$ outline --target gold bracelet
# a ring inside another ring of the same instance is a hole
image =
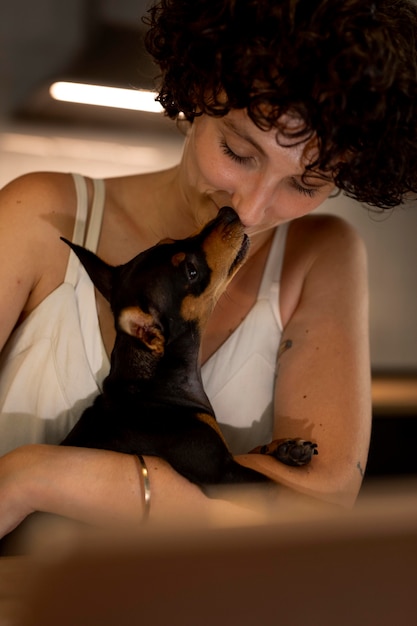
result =
[[[142,455],[139,454],[135,456],[138,460],[140,465],[140,474],[143,479],[143,507],[144,505],[142,523],[145,523],[149,517],[150,512],[151,498],[151,491],[149,475],[146,463]]]

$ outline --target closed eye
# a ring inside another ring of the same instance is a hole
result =
[[[251,157],[242,156],[238,155],[230,148],[226,142],[222,139],[220,142],[220,146],[222,150],[226,155],[237,163],[245,165],[249,163],[252,159]]]
[[[317,193],[319,191],[319,187],[307,187],[302,185],[298,182],[296,178],[292,177],[291,180],[291,186],[299,193],[309,197],[314,197]]]

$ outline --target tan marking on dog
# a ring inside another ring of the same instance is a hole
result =
[[[197,419],[205,423],[215,430],[215,431],[220,437],[228,449],[228,445],[226,442],[222,432],[216,420],[212,415],[204,413],[197,413],[196,415]]]
[[[171,258],[171,262],[174,267],[178,267],[185,259],[186,258],[186,254],[183,252],[178,252]]]
[[[190,295],[184,298],[181,309],[181,314],[184,320],[197,320],[201,329],[203,328],[219,298],[226,288],[244,261],[237,263],[232,272],[229,271],[238,255],[242,245],[244,232],[240,224],[234,224],[225,226],[220,233],[218,229],[213,230],[203,242],[202,248],[206,256],[206,261],[211,271],[211,279],[204,292],[199,296]]]

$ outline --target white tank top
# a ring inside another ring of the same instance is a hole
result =
[[[59,443],[100,391],[103,381],[109,370],[109,360],[105,351],[100,331],[93,284],[75,254],[71,251],[64,282],[48,296],[13,332],[0,355],[0,455],[20,445],[28,443]],[[258,300],[243,322],[203,367],[202,371],[205,387],[233,453],[245,453],[258,444],[269,442],[272,436],[273,414],[272,405],[276,357],[282,330],[279,312],[279,284],[287,227],[283,226],[276,231],[260,288]],[[88,195],[86,181],[81,175],[73,174],[77,196],[77,210],[73,241],[95,251],[99,240],[105,196],[104,181],[95,180],[92,210],[87,231]]]
[[[225,437],[234,454],[244,454],[258,445],[270,442],[272,438],[274,414],[273,405],[277,355],[282,335],[282,325],[279,308],[279,295],[280,281],[288,224],[284,224],[276,230],[271,247],[258,294],[257,301],[238,327],[204,365],[202,369],[203,382]]]

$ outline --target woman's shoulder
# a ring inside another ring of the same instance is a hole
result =
[[[316,212],[304,216],[291,222],[290,226],[291,230],[295,231],[299,234],[305,234],[310,238],[314,237],[314,242],[319,243],[325,239],[327,240],[342,236],[360,240],[360,235],[354,226],[348,221],[341,216],[329,213],[322,213]]]
[[[43,231],[48,231],[50,227],[56,228],[66,235],[71,235],[72,229],[69,218],[75,215],[75,190],[73,177],[69,174],[54,172],[34,172],[20,176],[11,181],[0,190],[0,219],[3,227],[10,227],[13,231],[25,224],[25,229],[21,231],[21,235],[31,236],[35,233],[29,229],[34,228],[38,238]]]
[[[66,180],[70,181],[73,178],[71,174],[62,172],[42,171],[34,171],[32,172],[24,173],[8,182],[1,190],[1,194],[8,193],[14,193],[19,192],[24,194],[39,191],[50,194],[62,187]]]
[[[34,217],[48,213],[67,213],[73,211],[73,207],[71,201],[74,197],[75,189],[72,175],[58,172],[34,172],[21,175],[8,183],[0,190],[0,210],[2,214],[2,219],[13,214],[16,218],[23,214],[27,218]]]
[[[312,290],[322,290],[324,284],[333,284],[334,280],[341,286],[346,285],[354,275],[366,276],[367,270],[366,250],[359,232],[347,221],[339,216],[315,213],[300,218],[291,223],[288,232],[281,283],[281,313],[284,325],[291,317],[301,300],[301,293]]]
[[[298,260],[299,264],[304,264],[307,271],[311,264],[321,258],[329,261],[333,258],[341,260],[364,255],[364,244],[361,236],[354,226],[342,217],[330,214],[318,213],[305,216],[291,223],[288,238],[288,256]]]
[[[23,175],[7,184],[0,192],[0,263],[1,295],[8,293],[12,295],[13,301],[0,308],[0,319],[8,330],[4,332],[5,338],[19,317],[25,316],[32,310],[52,291],[63,281],[69,253],[68,248],[60,241],[60,236],[72,238],[76,208],[74,183],[71,175],[67,174],[43,172]]]

